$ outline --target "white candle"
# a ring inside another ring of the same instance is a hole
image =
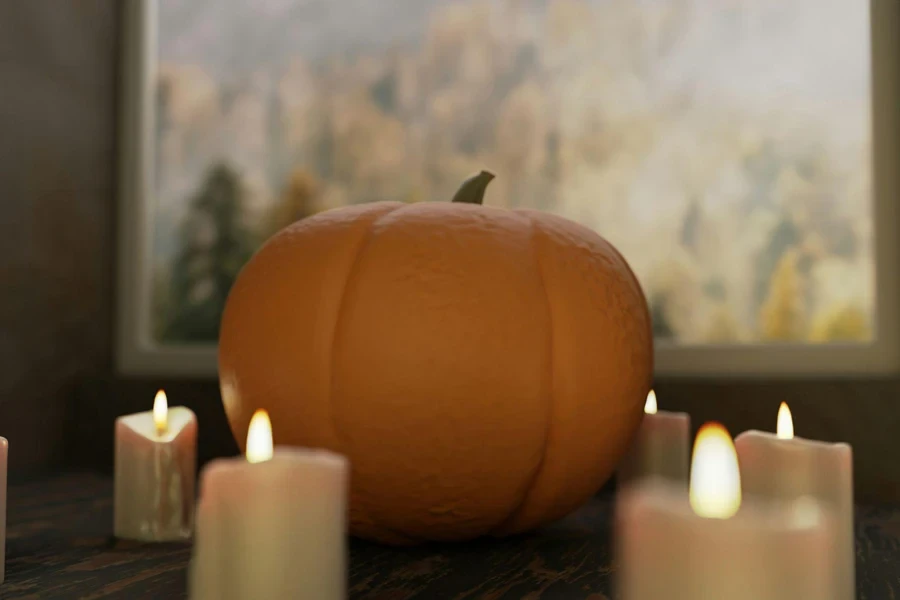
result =
[[[617,484],[624,485],[648,477],[660,477],[687,485],[689,468],[690,418],[687,413],[658,411],[656,394],[652,389],[646,398],[644,418],[629,452],[621,462],[617,472]]]
[[[266,411],[257,411],[248,430],[246,459],[220,459],[207,466],[201,475],[201,491],[194,548],[189,580],[189,596],[194,600],[242,600],[247,598],[341,600],[346,596],[346,545],[348,464],[342,456],[321,450],[273,448],[271,428]]]
[[[834,591],[826,574],[833,556],[833,548],[829,543],[832,523],[829,512],[821,509],[815,500],[806,498],[791,503],[771,502],[742,502],[737,458],[730,436],[720,425],[706,425],[698,435],[694,451],[689,494],[683,487],[659,478],[646,479],[625,490],[617,510],[616,535],[620,567],[618,588],[620,600],[795,600],[834,600]]]
[[[793,421],[788,406],[782,402],[778,416],[776,434],[757,431],[745,431],[734,440],[740,464],[744,490],[747,495],[786,500],[807,496],[813,497],[834,512],[835,528],[836,563],[827,572],[833,575],[831,585],[839,592],[838,599],[847,600],[855,598],[855,551],[853,513],[853,481],[852,448],[846,443],[829,443],[793,437]]]
[[[165,393],[159,390],[154,401],[153,410],[121,417],[116,420],[115,431],[114,529],[115,537],[145,541],[170,541],[188,539],[192,534],[196,469],[197,424],[195,414],[185,407],[168,408]]]
[[[5,582],[5,561],[6,539],[7,492],[8,451],[8,442],[6,438],[0,437],[0,583]]]

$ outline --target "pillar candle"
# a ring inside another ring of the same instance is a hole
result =
[[[794,437],[792,418],[788,406],[783,402],[778,413],[776,434],[757,431],[745,431],[734,440],[739,460],[745,494],[766,498],[788,500],[803,497],[813,497],[834,512],[836,523],[833,543],[836,547],[835,564],[827,570],[832,576],[832,586],[839,591],[839,600],[855,599],[855,552],[853,512],[852,448],[846,443],[828,443]]]
[[[8,442],[6,438],[0,437],[0,583],[5,582],[5,561],[6,539],[7,492],[8,451]]]
[[[827,575],[834,549],[828,542],[834,522],[815,500],[806,497],[793,502],[742,501],[736,454],[730,437],[720,425],[706,425],[699,434],[695,446],[689,492],[684,487],[660,478],[647,478],[624,490],[617,509],[616,534],[619,571],[617,586],[620,600],[761,600],[834,600],[834,593]]]
[[[342,456],[322,450],[272,447],[271,426],[265,411],[259,411],[252,419],[248,433],[246,458],[222,459],[211,462],[202,472],[195,541],[189,577],[189,596],[194,600],[242,600],[246,598],[344,600],[346,594],[347,462]]]
[[[197,424],[194,412],[184,407],[168,408],[165,393],[161,391],[156,394],[153,410],[117,418],[115,427],[114,533],[116,537],[144,541],[171,541],[187,539],[192,536],[196,469]]]
[[[688,414],[679,412],[658,411],[656,393],[652,389],[647,396],[643,420],[630,450],[621,463],[617,472],[617,481],[621,486],[646,477],[662,477],[687,486],[690,456],[690,418]]]

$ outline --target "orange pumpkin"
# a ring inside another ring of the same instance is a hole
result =
[[[351,532],[362,537],[396,544],[515,533],[561,517],[585,502],[611,475],[638,427],[652,372],[652,339],[649,312],[639,284],[623,257],[597,233],[564,218],[531,210],[507,210],[479,205],[491,174],[481,173],[466,182],[451,203],[374,203],[331,210],[295,223],[270,239],[243,269],[228,298],[220,330],[219,365],[223,399],[232,430],[242,448],[252,413],[260,407],[269,410],[276,444],[329,448],[347,455],[352,465],[350,500]]]

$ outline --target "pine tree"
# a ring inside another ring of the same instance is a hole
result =
[[[740,325],[726,304],[724,303],[715,308],[713,312],[703,338],[704,342],[715,344],[732,344],[740,342],[742,338],[741,328]]]
[[[277,87],[269,92],[266,117],[266,129],[268,150],[267,173],[270,185],[274,185],[283,180],[289,168],[289,153],[284,108]]]
[[[783,216],[770,235],[766,245],[755,259],[754,271],[755,275],[754,299],[757,304],[763,304],[769,291],[770,285],[780,261],[791,248],[801,242],[800,229],[788,218]]]
[[[789,250],[782,255],[771,277],[767,296],[760,310],[761,339],[780,341],[799,341],[805,339],[806,319],[802,277],[798,267],[798,253],[794,250]]]
[[[680,236],[682,245],[690,252],[696,253],[699,241],[703,218],[703,211],[698,201],[694,198],[691,202],[682,221]]]
[[[220,318],[232,283],[251,254],[251,241],[242,224],[242,211],[243,197],[238,175],[227,165],[219,164],[211,168],[200,190],[191,201],[191,207],[181,229],[181,247],[174,261],[171,272],[169,314],[164,334],[166,341],[207,342],[217,340]]]
[[[661,339],[670,340],[676,337],[674,330],[667,315],[668,296],[663,294],[659,294],[652,297],[649,303],[651,316],[652,328],[654,338]]]
[[[312,215],[319,211],[318,200],[321,184],[315,175],[303,167],[296,167],[292,172],[283,190],[280,198],[269,213],[268,222],[263,233],[267,237],[296,221]]]
[[[810,341],[819,343],[838,342],[855,342],[870,341],[872,333],[868,317],[864,310],[856,305],[843,304],[824,310],[815,320],[810,335]]]

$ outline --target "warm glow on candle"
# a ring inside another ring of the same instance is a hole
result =
[[[263,462],[271,459],[273,455],[273,438],[271,424],[268,414],[265,410],[261,409],[256,411],[251,419],[248,430],[246,450],[246,457],[249,462],[254,463]]]
[[[650,390],[647,396],[644,409],[645,414],[656,414],[658,409],[657,400],[656,395],[654,390]]]
[[[153,418],[157,433],[161,435],[167,430],[168,410],[166,393],[162,390],[159,390],[155,397],[153,407]]]
[[[777,419],[777,425],[776,434],[779,439],[792,439],[794,436],[794,431],[792,417],[789,407],[785,402],[782,402],[779,409]]]
[[[690,504],[696,514],[702,517],[725,519],[729,518],[737,512],[741,504],[741,491],[740,476],[737,455],[731,436],[723,426],[717,423],[707,423],[699,431],[694,444],[690,478]]]

